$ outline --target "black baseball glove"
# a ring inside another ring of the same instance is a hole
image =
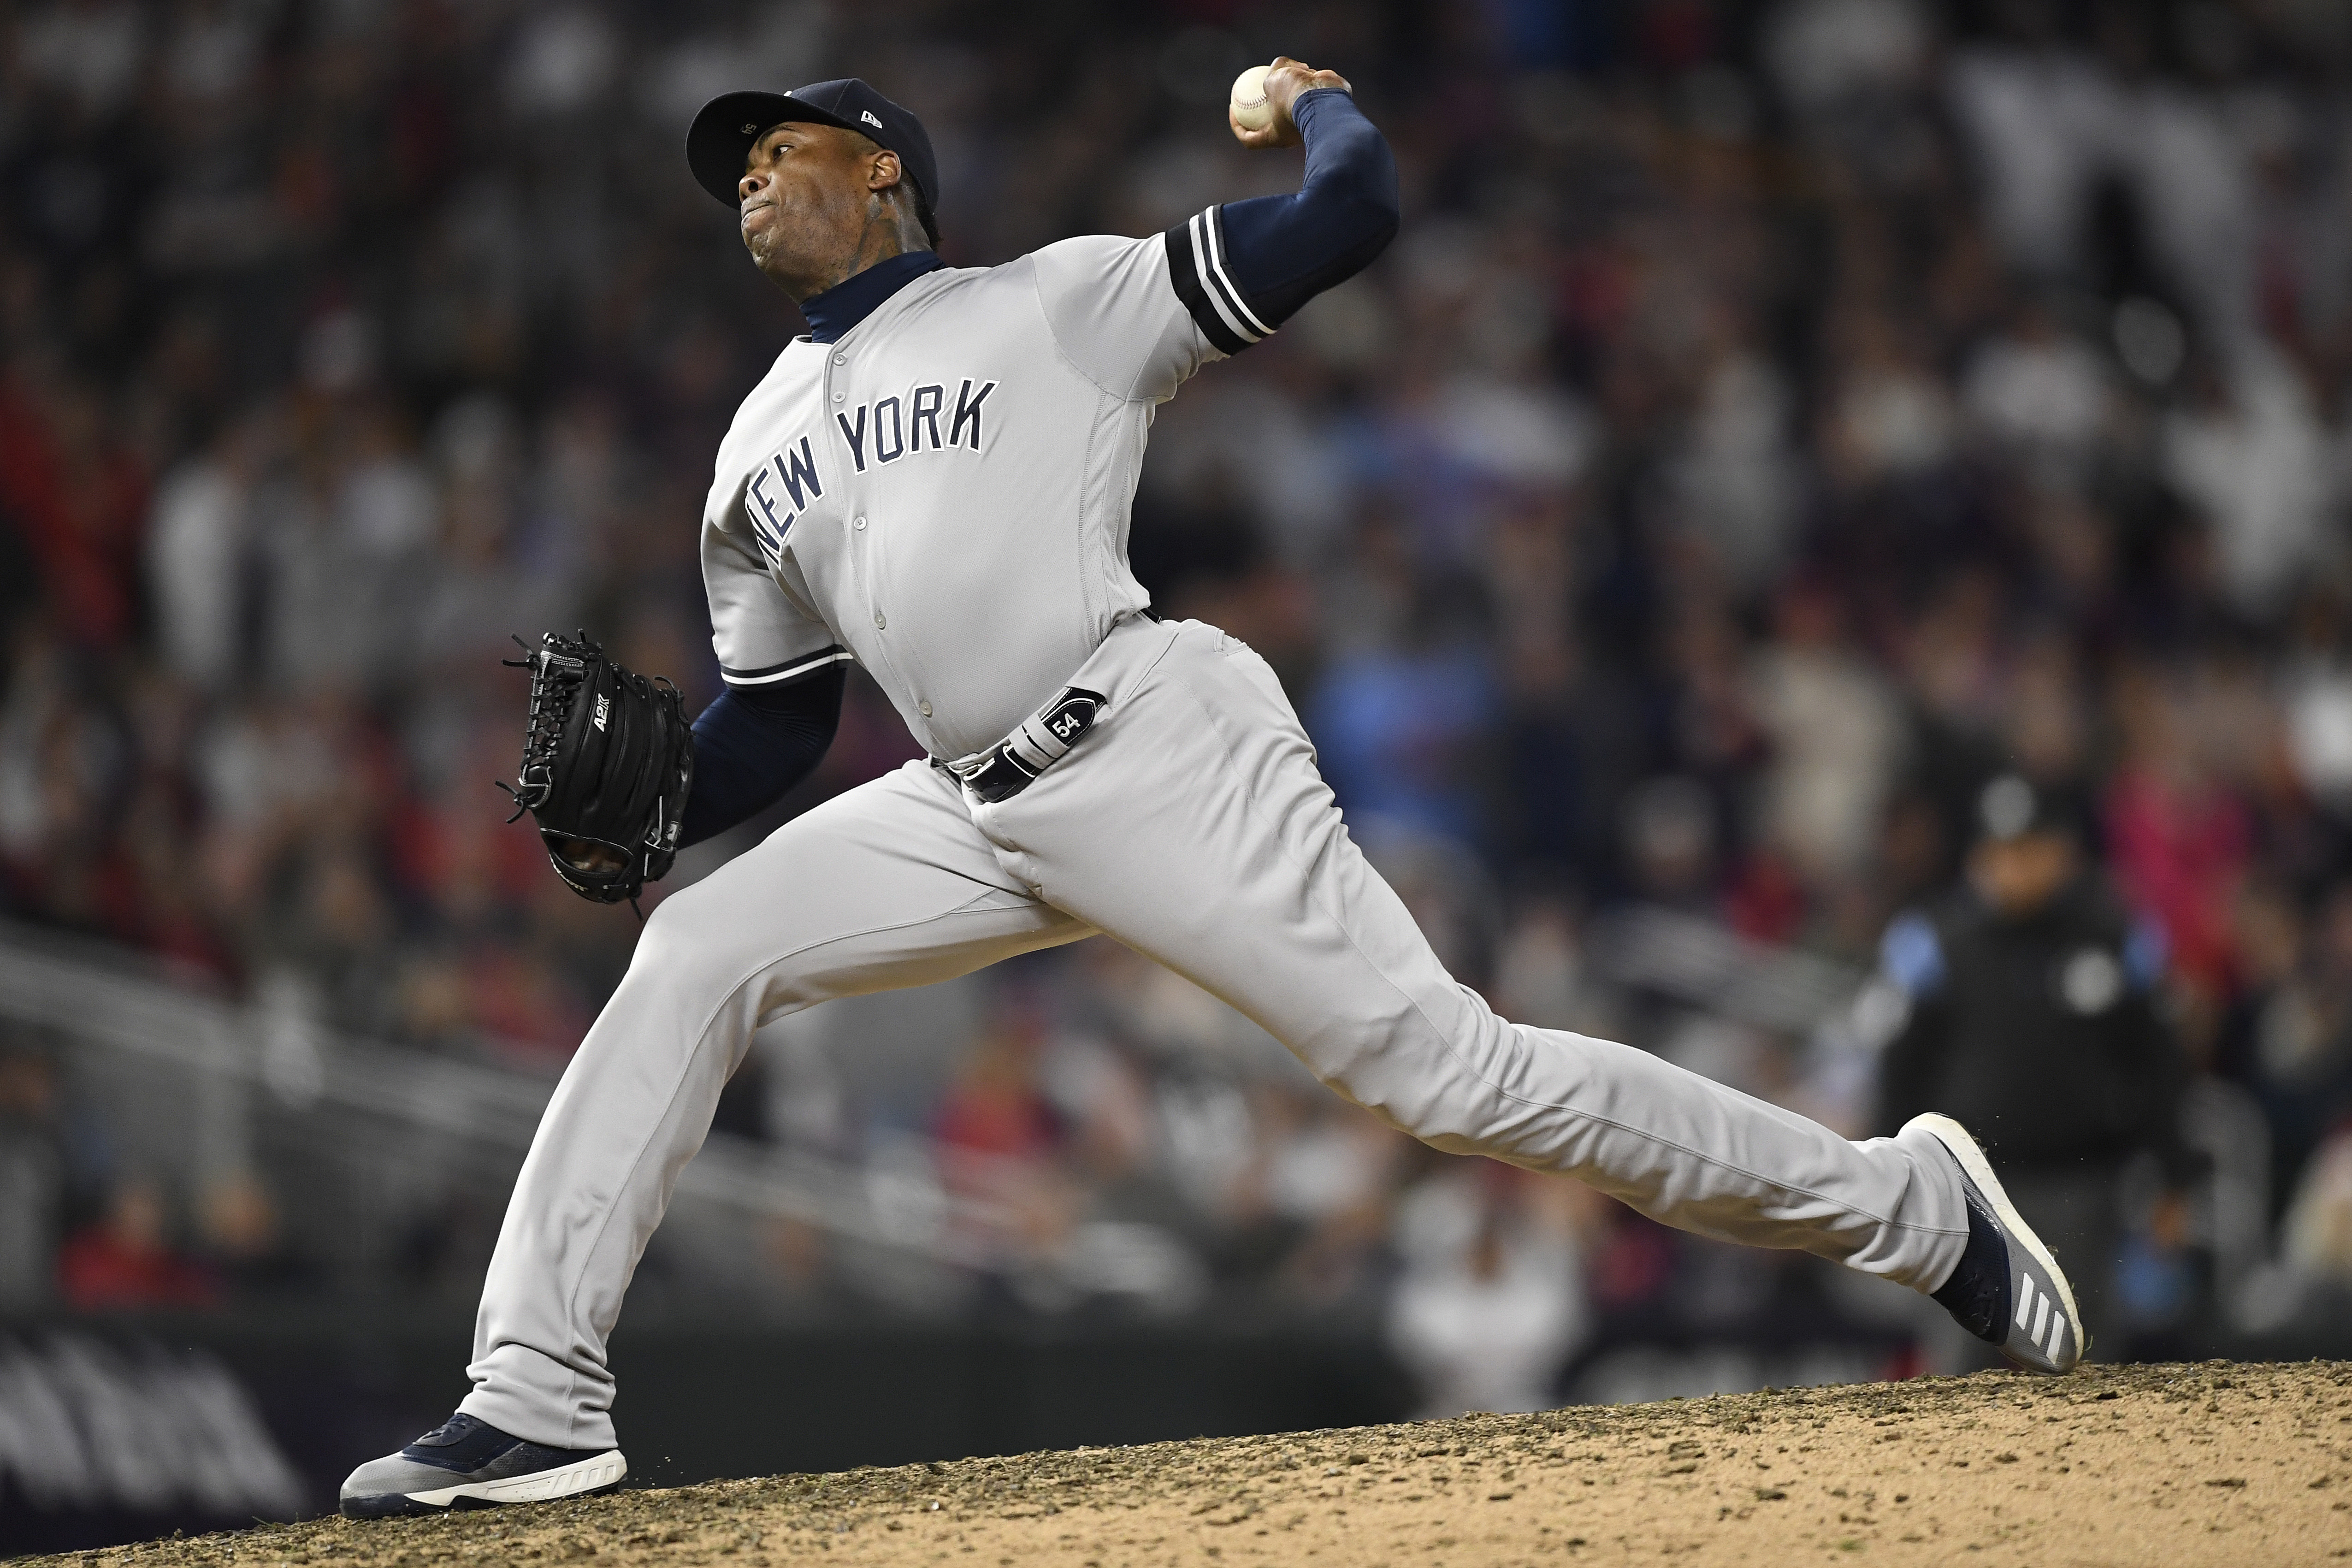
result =
[[[548,632],[536,650],[524,645],[526,658],[503,662],[531,672],[525,748],[517,785],[500,784],[517,802],[510,822],[531,812],[557,874],[579,895],[598,902],[634,901],[645,884],[663,878],[673,863],[692,776],[692,735],[678,690],[667,679],[638,676],[607,658],[601,647],[583,631],[573,639]]]

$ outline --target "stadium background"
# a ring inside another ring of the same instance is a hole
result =
[[[941,153],[947,258],[984,266],[1076,231],[1150,232],[1212,201],[1292,187],[1297,157],[1242,154],[1221,123],[1231,75],[1277,49],[1345,72],[1400,157],[1406,226],[1380,264],[1162,411],[1136,510],[1134,560],[1164,610],[1223,625],[1276,665],[1362,840],[1459,973],[1517,1019],[1622,1037],[1863,1135],[1893,1003],[1874,972],[1887,921],[1951,885],[1982,780],[2011,765],[2090,802],[2105,874],[2166,946],[2165,1014],[2196,1071],[2192,1137],[2214,1165],[2184,1210],[2126,1170],[2119,1354],[2344,1352],[2352,1196],[2352,18],[2326,0],[2129,5],[1868,0],[1128,6],[61,0],[0,15],[0,1551],[320,1507],[340,1473],[448,1407],[480,1272],[534,1107],[629,958],[635,919],[572,899],[488,784],[513,767],[521,683],[497,663],[508,635],[583,624],[704,702],[715,689],[693,547],[710,455],[735,403],[799,325],[680,164],[682,126],[713,91],[856,72],[923,115]],[[1100,940],[921,994],[835,1005],[768,1030],[642,1274],[614,1352],[641,1472],[709,1474],[696,1434],[757,1427],[772,1468],[1895,1373],[1958,1363],[1934,1318],[1806,1259],[1692,1243],[1561,1184],[1419,1151],[1333,1100],[1226,1009]],[[879,698],[855,681],[834,752],[772,822],[913,754]],[[184,1454],[259,1425],[264,1458],[207,1471]],[[684,858],[680,882],[753,839],[749,829]]]

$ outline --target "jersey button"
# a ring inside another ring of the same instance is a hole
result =
[[[858,531],[864,531],[867,525],[867,521],[865,516],[861,515],[855,518],[853,527]]]
[[[846,357],[845,353],[836,353],[834,357],[833,363],[836,364],[845,364],[846,361]]]
[[[887,618],[883,612],[878,609],[875,612],[873,618],[874,624],[877,629],[883,629],[887,627]]]
[[[926,701],[921,701],[919,706],[920,713],[927,719],[930,718],[933,712],[932,705]]]
[[[845,401],[845,392],[836,390],[833,395],[833,401],[839,403]]]

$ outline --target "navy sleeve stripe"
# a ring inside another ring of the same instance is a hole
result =
[[[835,663],[853,659],[855,655],[835,645],[818,653],[756,669],[738,670],[721,665],[720,672],[727,684],[740,686],[772,685],[814,673]]]
[[[1227,355],[1238,353],[1263,334],[1249,333],[1239,317],[1211,292],[1208,283],[1208,257],[1200,234],[1210,211],[1168,229],[1164,236],[1172,288],[1198,327],[1213,345]]]
[[[1255,342],[1275,331],[1251,310],[1226,264],[1221,207],[1212,207],[1192,221],[1198,224],[1209,267],[1209,279],[1223,301],[1227,302],[1241,317],[1245,336],[1254,329]]]

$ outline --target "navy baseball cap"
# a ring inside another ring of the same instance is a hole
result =
[[[698,112],[688,131],[685,151],[691,172],[704,188],[731,209],[740,205],[738,190],[751,147],[769,130],[786,121],[817,122],[856,132],[899,156],[927,210],[936,212],[939,198],[937,166],[929,137],[916,116],[856,77],[815,83],[785,94],[742,90],[716,97]]]

